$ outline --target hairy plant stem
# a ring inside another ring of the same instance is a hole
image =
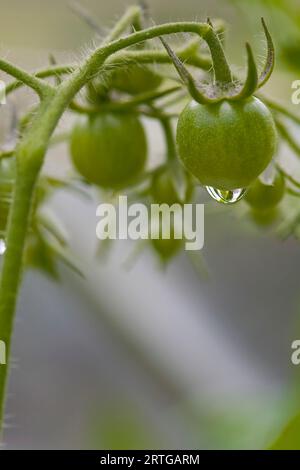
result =
[[[41,98],[45,97],[50,90],[51,89],[50,85],[46,83],[39,78],[24,71],[10,63],[1,59],[0,60],[0,70],[1,70],[17,79],[19,83],[20,82],[25,84],[34,90]],[[7,94],[7,89],[6,92]]]
[[[170,64],[171,62],[170,58],[166,52],[162,50],[150,50],[138,51],[129,51],[116,54],[106,62],[108,66],[117,66],[128,65],[131,63],[140,63],[145,64],[149,63]],[[179,58],[189,65],[206,70],[210,70],[212,63],[211,58],[207,55],[196,53],[195,47],[199,42],[192,41],[175,51]],[[70,74],[76,70],[76,65],[72,64],[68,64],[64,65],[55,65],[39,71],[35,73],[35,77],[40,78],[58,77],[62,75]],[[24,83],[18,80],[9,83],[6,87],[6,95],[8,95],[15,91],[24,85]]]
[[[7,67],[7,63],[0,63],[0,69],[5,70],[19,80],[35,89],[42,98],[39,109],[26,129],[16,151],[17,167],[16,181],[8,224],[6,241],[7,245],[2,268],[0,283],[0,339],[5,341],[7,349],[7,364],[0,366],[0,426],[3,426],[3,418],[6,386],[8,373],[12,333],[16,306],[22,272],[22,261],[36,183],[52,134],[56,127],[60,118],[78,92],[93,76],[99,72],[105,61],[112,55],[123,49],[162,35],[183,32],[195,33],[206,40],[215,59],[216,75],[217,79],[225,79],[228,74],[222,51],[211,27],[207,24],[191,22],[173,23],[153,27],[103,45],[97,50],[63,82],[55,89],[36,78],[20,71],[13,67]]]

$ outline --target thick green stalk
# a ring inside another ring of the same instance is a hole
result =
[[[71,74],[69,78],[57,87],[55,91],[48,85],[40,87],[41,82],[34,76],[30,81],[26,72],[23,78],[17,69],[17,80],[23,80],[28,85],[34,87],[38,86],[37,92],[42,91],[43,99],[39,109],[30,126],[26,131],[16,151],[17,165],[17,174],[12,206],[10,213],[6,242],[7,248],[5,253],[0,282],[0,338],[6,342],[7,350],[7,365],[0,365],[0,425],[3,425],[3,417],[5,393],[9,364],[10,349],[16,305],[22,272],[22,261],[27,230],[29,223],[35,186],[51,136],[57,125],[60,118],[78,92],[94,74],[99,72],[105,60],[111,55],[125,48],[162,35],[183,32],[195,33],[207,40],[212,49],[214,45],[211,27],[207,24],[189,23],[172,23],[153,27],[112,42],[99,48],[88,58],[84,64]],[[16,69],[10,70],[15,73]]]
[[[7,241],[7,247],[1,276],[0,299],[0,339],[5,342],[7,362],[5,365],[0,365],[0,424],[2,424],[2,420],[4,409],[4,400],[9,362],[12,332],[13,329],[14,315],[21,276],[21,262],[28,224],[28,214],[30,213],[31,201],[34,188],[35,178],[36,175],[30,174],[20,174],[16,181],[16,186],[9,225]]]

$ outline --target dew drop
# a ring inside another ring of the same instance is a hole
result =
[[[0,238],[0,256],[1,256],[5,253],[6,249],[6,244],[4,240]]]
[[[242,199],[245,194],[247,190],[247,189],[244,188],[231,190],[221,190],[211,187],[207,186],[206,189],[209,195],[215,200],[220,203],[227,204],[233,204],[237,202]]]

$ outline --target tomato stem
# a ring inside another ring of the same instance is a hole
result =
[[[164,133],[167,151],[167,157],[168,161],[174,161],[177,155],[173,129],[171,119],[169,118],[164,117],[159,119],[160,122]]]
[[[41,98],[45,98],[49,94],[52,92],[52,87],[48,84],[44,82],[37,77],[26,72],[20,68],[0,58],[0,69],[11,76],[22,82],[35,91]]]
[[[209,47],[211,53],[214,72],[215,82],[220,83],[228,84],[232,83],[232,74],[225,55],[222,44],[218,36],[215,32],[213,28],[209,25],[209,27],[204,37]]]

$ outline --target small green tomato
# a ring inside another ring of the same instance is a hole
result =
[[[132,184],[141,173],[145,165],[147,154],[147,143],[144,129],[139,119],[132,115],[104,113],[80,120],[74,127],[71,136],[70,149],[73,162],[79,173],[91,183],[107,189],[120,189]]]
[[[165,168],[156,172],[155,171],[152,181],[151,190],[151,194],[153,199],[155,203],[160,204],[164,203],[169,205],[178,204],[183,204],[191,200],[193,192],[193,186],[189,180],[186,181],[186,188],[184,198],[181,198],[177,191],[175,182],[171,172],[168,168]]]
[[[224,100],[215,104],[200,104],[195,101],[190,102],[180,115],[177,130],[177,141],[180,157],[185,167],[199,180],[202,185],[217,188],[221,190],[232,190],[248,187],[269,164],[276,150],[277,136],[275,124],[271,113],[263,103],[254,96],[240,101],[232,101]]]
[[[279,212],[278,207],[272,207],[274,208],[267,209],[263,211],[254,209],[251,209],[250,214],[251,219],[255,222],[255,224],[263,228],[268,227],[272,225],[278,220],[280,215],[280,210]]]
[[[129,66],[116,68],[108,73],[105,79],[98,77],[87,84],[87,99],[93,103],[101,103],[108,100],[109,94],[111,90],[115,90],[132,95],[136,95],[153,91],[161,85],[163,79],[156,73],[148,67],[147,67],[134,64]]]
[[[156,172],[153,177],[152,181],[151,190],[151,194],[153,199],[155,203],[160,204],[164,203],[170,205],[181,202],[173,180],[170,173],[166,168],[164,170]]]
[[[269,185],[265,184],[258,178],[250,187],[246,194],[245,199],[250,206],[257,211],[267,211],[277,206],[283,197],[285,192],[285,182],[284,178],[281,173],[278,173],[275,178],[273,183]]]
[[[148,67],[147,67],[134,64],[125,68],[123,67],[117,68],[113,74],[112,79],[111,86],[116,89],[129,94],[134,95],[149,92],[156,89],[160,86],[162,82],[162,78],[156,73]]]

